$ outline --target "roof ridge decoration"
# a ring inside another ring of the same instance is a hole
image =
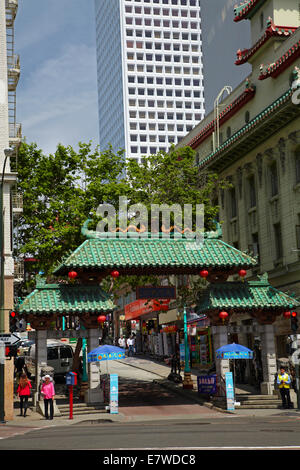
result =
[[[273,63],[267,65],[261,64],[260,69],[260,76],[257,78],[260,80],[264,80],[270,77],[277,78],[284,70],[296,60],[300,57],[300,39],[295,44],[288,49],[289,50]]]
[[[267,23],[267,27],[263,35],[251,48],[237,51],[237,59],[235,62],[236,65],[240,65],[245,63],[272,37],[277,37],[286,38],[291,36],[297,29],[297,27],[279,26],[275,25],[271,17],[269,17]]]
[[[240,95],[222,111],[219,115],[219,125],[221,126],[253,98],[256,92],[256,86],[250,83],[250,81],[248,77],[245,82],[245,88],[242,94]],[[213,119],[201,130],[199,134],[194,137],[187,145],[194,149],[201,143],[207,139],[214,132],[215,124],[215,119]]]
[[[280,107],[286,103],[291,96],[294,91],[295,90],[291,88],[278,98],[270,105],[267,107],[257,115],[244,126],[236,132],[228,139],[217,149],[202,160],[199,161],[199,167],[203,167],[209,162],[216,158],[224,150],[232,145],[236,141],[259,124],[264,120],[268,118],[273,112],[277,111]]]
[[[186,231],[192,233],[192,230],[188,227],[182,230],[178,227],[176,225],[172,226],[168,229],[163,225],[161,226],[162,233],[156,234],[148,232],[133,225],[130,225],[124,230],[118,228],[112,232],[100,232],[88,229],[88,226],[92,219],[87,219],[84,223],[81,230],[82,235],[89,239],[98,239],[117,238],[118,232],[122,232],[122,234],[128,233],[130,229],[133,229],[137,232],[131,232],[129,237],[121,237],[124,239],[129,238],[138,238],[139,234],[142,233],[150,238],[154,235],[171,234],[176,232],[184,236]],[[222,238],[222,229],[221,224],[214,220],[215,227],[217,228],[213,231],[204,232],[204,237],[212,239],[213,238]],[[132,237],[132,235],[136,235],[136,237]],[[143,236],[143,239],[148,238]],[[160,238],[159,236],[154,238]]]
[[[247,0],[245,1],[239,5],[235,5],[234,10],[235,17],[234,20],[236,22],[240,21],[244,19],[251,19],[259,8],[267,1],[265,0]]]

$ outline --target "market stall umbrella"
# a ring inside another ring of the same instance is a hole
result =
[[[224,346],[216,350],[216,357],[222,359],[253,359],[253,351],[244,346],[241,345],[236,343],[232,343]]]
[[[91,362],[97,362],[124,359],[125,357],[125,350],[121,348],[114,346],[108,345],[104,345],[96,348],[90,352],[89,352],[87,356],[89,364]]]
[[[216,357],[220,359],[234,359],[234,388],[235,386],[235,360],[238,359],[253,359],[253,351],[244,346],[241,345],[236,343],[232,343],[224,346],[216,350]]]

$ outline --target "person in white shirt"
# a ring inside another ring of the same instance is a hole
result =
[[[134,349],[135,341],[133,336],[130,336],[127,341],[128,351],[128,356],[132,355],[133,357],[134,353]]]
[[[119,347],[123,348],[124,349],[126,344],[125,341],[125,337],[124,339],[123,335],[121,335],[118,341]]]

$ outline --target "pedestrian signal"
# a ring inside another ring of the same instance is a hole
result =
[[[9,345],[5,347],[5,357],[9,358],[16,357],[18,349],[16,345]]]

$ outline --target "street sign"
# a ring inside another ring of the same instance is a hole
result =
[[[0,336],[0,341],[1,343],[5,343],[5,345],[13,345],[20,341],[20,338],[16,335],[13,333],[1,333]]]
[[[136,288],[136,299],[176,299],[176,288],[171,286],[140,286]]]

